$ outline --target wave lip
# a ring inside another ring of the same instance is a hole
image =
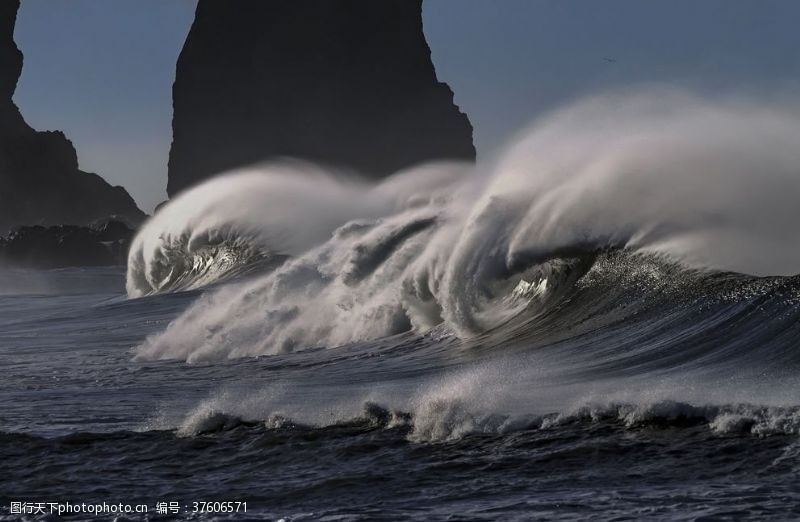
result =
[[[166,204],[141,228],[134,239],[128,258],[127,288],[130,298],[201,287],[218,281],[266,259],[274,264],[288,257],[296,257],[325,242],[341,226],[351,222],[352,228],[360,221],[367,223],[402,209],[425,205],[432,200],[446,197],[446,189],[463,166],[457,163],[440,163],[404,172],[373,185],[348,175],[295,160],[283,160],[228,173],[188,190]]]

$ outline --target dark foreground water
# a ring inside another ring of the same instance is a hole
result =
[[[577,283],[498,329],[466,342],[437,329],[423,335],[409,333],[336,348],[316,348],[266,356],[196,362],[136,358],[136,349],[148,335],[160,333],[201,294],[197,291],[127,300],[122,270],[102,269],[45,272],[3,271],[0,277],[0,520],[58,520],[56,515],[12,513],[12,503],[147,504],[148,514],[74,514],[73,519],[109,519],[462,520],[790,520],[800,518],[800,379],[798,284],[794,278],[757,279],[731,275],[681,275],[655,263],[642,275],[642,266],[612,258],[598,263]],[[241,502],[238,513],[196,513],[202,502]],[[172,502],[178,513],[157,514]]]

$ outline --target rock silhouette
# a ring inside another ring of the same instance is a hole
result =
[[[199,0],[195,18],[177,64],[173,95],[173,140],[169,162],[168,192],[170,196],[221,171],[277,157],[295,157],[357,171],[375,179],[417,163],[440,158],[475,159],[470,120],[454,104],[451,88],[438,81],[422,29],[421,0],[269,0]]]
[[[97,175],[79,170],[76,152],[71,142],[59,131],[37,132],[26,123],[12,99],[22,69],[23,57],[12,38],[20,0],[1,0],[0,5],[0,236],[12,227],[26,225],[81,225],[115,216],[132,224],[138,224],[145,216],[122,186],[113,187]]]

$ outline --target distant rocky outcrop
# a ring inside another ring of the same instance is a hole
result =
[[[71,142],[59,131],[37,132],[26,123],[12,99],[22,68],[23,58],[12,37],[20,0],[1,0],[0,5],[0,237],[13,226],[36,225],[84,225],[96,220],[115,216],[132,224],[138,224],[145,216],[123,187],[113,187],[97,175],[79,170],[76,152]]]
[[[31,226],[21,227],[4,238],[0,238],[0,266],[20,266],[46,269],[79,266],[98,266],[125,265],[134,231],[125,224],[118,221],[109,221],[104,223],[87,226],[62,225],[46,227],[42,226]]]
[[[173,196],[179,191],[221,171],[275,157],[296,157],[351,169],[375,179],[422,161],[446,158],[475,159],[471,123],[453,102],[453,93],[447,85],[438,81],[422,29],[421,0],[236,0],[199,0],[195,19],[178,61],[173,92],[173,140],[169,161],[168,193]]]

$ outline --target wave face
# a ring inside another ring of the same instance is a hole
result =
[[[556,305],[583,274],[596,275],[595,254],[611,249],[627,251],[627,264],[659,259],[682,264],[667,277],[686,280],[688,271],[732,271],[754,275],[790,275],[800,266],[800,242],[796,241],[800,182],[799,111],[793,106],[759,106],[740,100],[710,101],[671,91],[650,91],[593,97],[554,113],[535,124],[491,166],[474,168],[451,164],[422,166],[372,185],[314,166],[292,162],[264,166],[215,179],[188,192],[166,206],[139,233],[130,252],[127,287],[130,297],[206,285],[263,259],[280,259],[281,266],[265,274],[205,295],[163,333],[149,338],[136,352],[141,359],[176,358],[197,361],[276,353],[317,346],[334,346],[412,331],[420,333],[436,328],[466,339],[494,329],[520,314]]]
[[[692,270],[656,257],[622,250],[553,261],[505,294],[503,310],[522,309],[493,329],[469,338],[456,336],[440,326],[421,335],[413,332],[322,350],[306,350],[237,363],[256,364],[269,383],[221,390],[189,410],[172,415],[164,426],[186,436],[231,429],[244,423],[325,427],[364,418],[386,429],[402,427],[409,440],[420,442],[460,439],[469,434],[502,434],[528,430],[555,429],[570,423],[612,422],[630,428],[704,426],[711,434],[800,435],[799,387],[800,357],[796,344],[800,331],[800,277],[754,277],[741,274]],[[234,346],[221,344],[227,357]],[[217,341],[213,329],[202,333]],[[189,360],[194,360],[198,352],[187,350]],[[168,330],[154,339],[176,335]]]

